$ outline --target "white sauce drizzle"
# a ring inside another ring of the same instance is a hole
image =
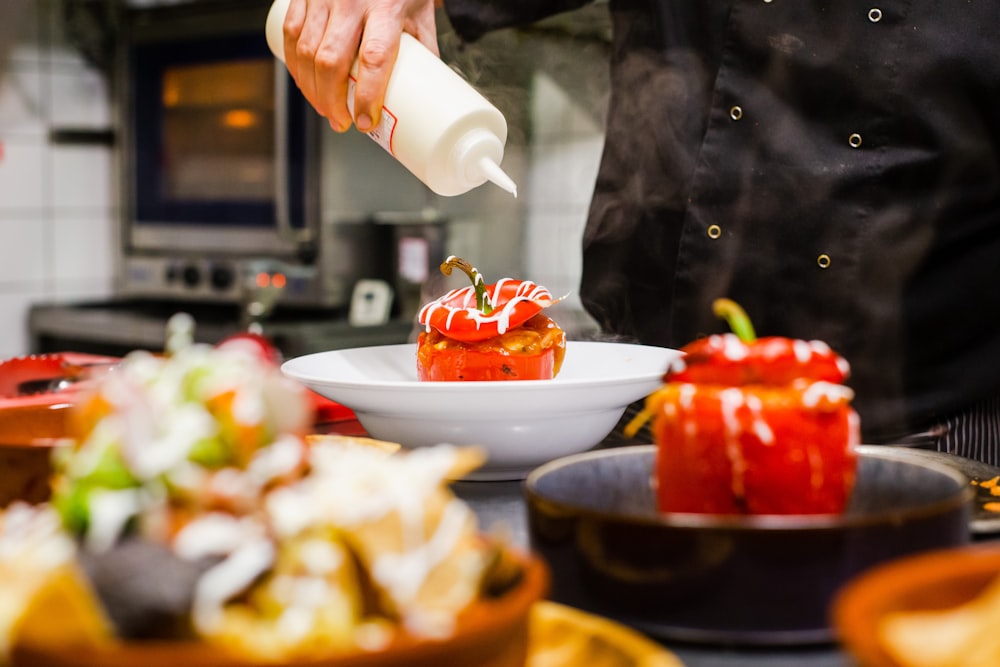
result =
[[[809,343],[814,353],[820,356],[823,356],[831,354],[831,349],[827,343],[823,341],[817,340],[813,340],[809,342]]]
[[[63,530],[62,521],[57,512],[48,505],[33,506],[21,501],[15,501],[9,505],[0,517],[0,562],[20,561],[19,564],[30,564],[32,568],[45,569],[54,568],[72,559],[76,550],[72,541]]]
[[[254,484],[260,488],[272,481],[293,472],[303,461],[305,445],[297,436],[284,435],[270,445],[257,451],[248,466],[247,473]]]
[[[425,325],[425,331],[431,331],[430,321],[438,310],[447,310],[446,327],[450,328],[456,316],[460,313],[467,314],[476,325],[477,330],[488,324],[496,323],[499,335],[505,333],[510,326],[510,318],[516,308],[521,302],[528,301],[533,302],[544,308],[554,303],[550,292],[545,288],[531,281],[522,281],[512,297],[501,306],[497,306],[503,287],[512,280],[507,277],[498,281],[491,292],[487,293],[494,308],[489,315],[484,314],[476,309],[475,288],[471,286],[452,290],[437,300],[425,304],[418,313],[418,322]]]
[[[813,346],[809,342],[798,339],[795,339],[792,344],[793,353],[797,361],[802,364],[806,364],[811,360],[813,353]]]
[[[216,628],[222,619],[222,609],[225,602],[243,590],[253,582],[255,578],[271,567],[275,556],[275,548],[271,541],[266,539],[259,539],[240,547],[221,562],[212,567],[201,576],[196,584],[192,612],[193,620],[196,626],[204,631]]]
[[[89,522],[85,538],[87,549],[95,553],[101,553],[111,548],[118,539],[128,521],[141,510],[140,490],[134,488],[119,490],[94,490],[88,498]]]
[[[309,607],[292,604],[284,607],[277,621],[277,625],[283,637],[292,642],[299,641],[308,635],[315,622],[315,610]]]
[[[224,468],[215,472],[208,477],[209,482],[207,490],[210,496],[221,498],[234,498],[246,495],[249,484],[244,472],[235,468]]]
[[[696,385],[693,383],[683,383],[679,389],[679,402],[682,408],[687,411],[692,409],[694,400],[696,393]]]
[[[175,537],[172,547],[175,553],[181,558],[193,560],[208,556],[228,554],[261,539],[264,532],[258,522],[248,518],[238,518],[230,514],[213,512],[201,516],[184,526]]]
[[[741,448],[740,439],[742,429],[737,412],[744,403],[742,390],[736,388],[722,390],[719,395],[723,421],[725,427],[726,453],[731,466],[731,486],[733,494],[738,500],[746,497],[745,482],[746,462]]]
[[[749,347],[734,334],[717,334],[709,337],[713,347],[721,347],[724,358],[729,361],[736,362],[746,359],[749,353]]]
[[[424,523],[422,507],[400,508],[404,534],[404,551],[399,553],[385,552],[374,560],[372,572],[373,578],[383,586],[394,600],[405,607],[411,606],[416,600],[421,588],[433,569],[450,553],[470,519],[470,509],[463,504],[455,501],[447,503],[436,530],[428,540],[423,539]]]
[[[440,618],[438,611],[422,607],[419,596],[429,576],[452,554],[460,539],[474,529],[475,516],[464,502],[454,497],[448,498],[436,523],[429,525],[425,512],[430,497],[439,492],[443,481],[455,462],[456,448],[446,445],[412,450],[404,456],[386,458],[383,453],[364,448],[339,448],[316,444],[310,450],[311,475],[297,484],[276,489],[267,495],[266,510],[277,535],[293,535],[313,525],[332,525],[349,529],[393,517],[398,520],[398,549],[386,549],[373,556],[371,564],[372,578],[400,610],[404,624],[412,630],[427,634],[446,634],[453,629],[453,613]],[[475,589],[466,592],[469,599],[475,596]]]
[[[802,401],[804,406],[809,409],[828,410],[834,409],[849,402],[853,398],[854,392],[848,386],[822,381],[817,381],[810,384],[802,393]]]
[[[692,383],[683,383],[679,386],[677,403],[683,413],[689,413],[692,409],[696,391],[696,385]],[[698,435],[698,420],[692,417],[682,417],[682,426],[684,435],[686,442],[691,443]],[[668,414],[672,414],[677,410],[673,403],[666,403]]]
[[[313,504],[310,490],[305,484],[281,487],[270,492],[265,499],[265,509],[275,532],[279,539],[289,537],[300,533],[317,520],[318,508]]]
[[[335,571],[343,566],[345,562],[343,553],[334,548],[330,542],[324,540],[310,539],[299,546],[300,552],[299,554],[303,564],[309,573],[316,576],[321,576]]]
[[[764,415],[764,407],[763,403],[759,397],[749,394],[745,397],[747,407],[751,411],[752,421],[752,430],[754,434],[761,443],[766,446],[773,446],[775,443],[775,435]]]

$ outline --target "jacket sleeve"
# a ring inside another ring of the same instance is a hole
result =
[[[510,27],[524,26],[539,20],[589,4],[590,0],[504,0],[500,2],[493,0],[444,0],[445,10],[455,32],[465,41],[475,41],[490,31]]]

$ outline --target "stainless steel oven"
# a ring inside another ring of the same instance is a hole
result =
[[[355,285],[364,278],[395,283],[399,227],[386,221],[422,225],[431,248],[429,262],[443,251],[443,223],[425,187],[365,143],[367,138],[335,135],[301,97],[282,65],[268,51],[263,30],[269,2],[258,0],[231,2],[219,0],[125,10],[118,66],[122,213],[119,291],[122,296],[212,302],[277,302],[294,307],[347,308]],[[377,191],[370,192],[373,179],[381,183]]]

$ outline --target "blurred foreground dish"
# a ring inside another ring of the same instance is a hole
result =
[[[669,651],[638,632],[616,622],[550,601],[537,602],[532,611],[531,638],[527,667],[682,667],[682,663]]]
[[[847,584],[837,597],[832,610],[839,638],[864,667],[983,667],[1000,665],[1000,547],[984,545],[957,549],[942,550],[894,561],[872,570]]]
[[[69,352],[62,352],[9,358],[0,362],[0,508],[18,499],[34,503],[45,501],[49,495],[51,447],[68,434],[70,409],[80,389],[118,364],[119,358]]]
[[[0,632],[23,665],[130,664],[243,665],[257,662],[339,664],[390,652],[394,661],[410,663],[455,642],[466,642],[472,664],[518,665],[524,663],[529,605],[545,592],[546,572],[540,562],[511,551],[501,540],[480,534],[473,511],[449,491],[447,481],[483,463],[477,449],[441,446],[394,454],[392,444],[334,436],[308,436],[313,406],[301,384],[284,377],[276,365],[243,346],[211,347],[173,341],[165,356],[135,351],[76,397],[69,426],[72,443],[56,450],[52,503],[33,507],[19,503],[9,507],[0,524],[0,575],[5,593]]]
[[[110,370],[119,362],[120,358],[68,352],[62,352],[9,358],[0,362],[0,444],[29,446],[45,440],[66,437],[68,428],[68,410],[78,392],[94,380]]]

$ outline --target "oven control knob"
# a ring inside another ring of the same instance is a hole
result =
[[[231,287],[235,280],[234,270],[230,267],[225,265],[216,265],[211,268],[210,279],[212,287],[220,291],[225,290]]]
[[[183,282],[187,287],[192,288],[196,287],[201,281],[201,271],[196,265],[187,265],[182,272],[182,278]]]

